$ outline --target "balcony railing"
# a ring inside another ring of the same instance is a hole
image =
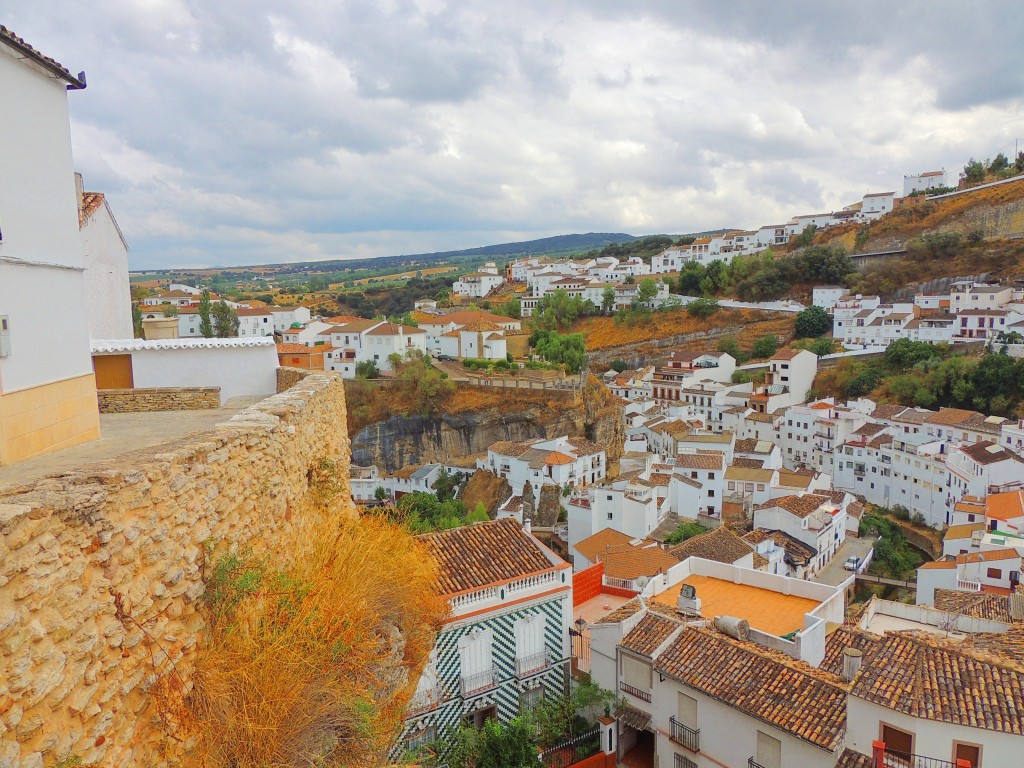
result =
[[[516,676],[521,678],[541,671],[547,668],[550,662],[549,655],[546,649],[539,652],[515,659],[515,668]]]
[[[674,755],[674,768],[699,768],[697,763],[685,756],[678,753]]]
[[[550,571],[544,573],[528,576],[509,583],[507,587],[508,592],[512,593],[552,584],[557,584],[559,581],[559,572],[555,571]]]
[[[764,766],[757,762],[754,757],[750,757],[747,764],[749,768],[764,768]]]
[[[635,580],[603,576],[602,581],[603,585],[637,592],[641,591],[638,587]]]
[[[495,687],[496,685],[494,672],[493,668],[479,673],[461,676],[461,692],[464,697],[481,693]]]
[[[620,682],[620,690],[631,695],[632,696],[646,702],[652,702],[651,693],[638,689],[623,682]]]
[[[689,750],[693,752],[700,752],[699,740],[700,730],[692,728],[678,721],[674,717],[670,717],[671,733],[671,740]]]
[[[968,761],[953,762],[946,760],[924,756],[897,752],[892,752],[877,748],[876,753],[876,764],[885,768],[958,768],[958,764],[969,768],[970,764]],[[877,760],[880,755],[881,761]]]
[[[982,587],[982,585],[980,581],[957,579],[957,589],[962,590],[980,592]]]
[[[406,713],[406,717],[414,717],[436,709],[440,704],[443,698],[442,692],[440,688],[435,686],[416,693],[413,697],[408,706]]]

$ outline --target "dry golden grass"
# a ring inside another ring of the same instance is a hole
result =
[[[675,335],[691,333],[736,324],[747,323],[765,314],[748,310],[723,309],[707,319],[693,317],[683,309],[664,312],[654,312],[649,319],[631,323],[616,323],[613,317],[602,316],[585,318],[577,322],[571,331],[584,334],[587,352],[628,344],[653,340]]]
[[[270,565],[239,558],[235,568],[220,568],[216,575],[227,580],[211,609],[213,616],[209,643],[199,653],[192,690],[178,718],[182,733],[195,739],[202,764],[214,768],[289,768],[303,766],[366,766],[382,764],[388,744],[394,737],[446,610],[446,604],[436,594],[436,566],[423,547],[404,530],[380,518],[350,520],[339,517],[325,519],[295,559],[295,566],[281,573],[270,573]]]

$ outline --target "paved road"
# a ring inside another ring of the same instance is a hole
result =
[[[100,414],[101,439],[92,442],[19,462],[0,468],[0,487],[29,484],[45,476],[74,470],[88,464],[113,458],[131,452],[155,446],[195,433],[204,432],[229,419],[241,410],[263,398],[257,397],[239,397],[230,399],[223,408],[206,410],[104,414]]]
[[[837,552],[831,560],[812,580],[819,583],[837,586],[851,576],[853,572],[844,570],[843,565],[848,557],[857,556],[863,559],[874,543],[876,537],[865,537],[859,538],[847,537]]]

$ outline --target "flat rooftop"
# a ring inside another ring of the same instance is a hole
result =
[[[80,469],[84,466],[104,461],[180,439],[189,435],[210,431],[264,397],[232,397],[223,407],[215,409],[100,414],[101,438],[97,440],[0,467],[0,487],[27,485],[47,476]]]
[[[683,583],[695,587],[697,596],[701,601],[701,616],[709,620],[717,616],[733,616],[747,620],[752,628],[777,636],[781,636],[804,629],[804,615],[816,609],[820,603],[812,599],[789,595],[758,587],[706,576],[691,574],[679,583],[654,596],[653,601],[675,608]]]
[[[573,609],[573,621],[584,619],[588,626],[633,598],[607,594],[601,594],[586,601]]]
[[[885,634],[889,632],[916,630],[944,637],[951,640],[961,640],[966,636],[962,633],[951,633],[937,626],[900,617],[892,616],[877,612],[863,628],[875,634]]]

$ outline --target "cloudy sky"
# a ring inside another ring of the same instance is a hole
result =
[[[98,3],[0,0],[0,21],[73,71],[86,70],[89,89],[70,95],[75,160],[88,189],[106,192],[132,249],[132,268],[229,265],[427,252],[575,232],[681,233],[725,226],[753,227],[848,204],[867,191],[902,190],[902,174],[943,167],[957,171],[970,156],[989,157],[1024,137],[1024,19],[1017,2],[747,2],[487,0],[104,0]]]

